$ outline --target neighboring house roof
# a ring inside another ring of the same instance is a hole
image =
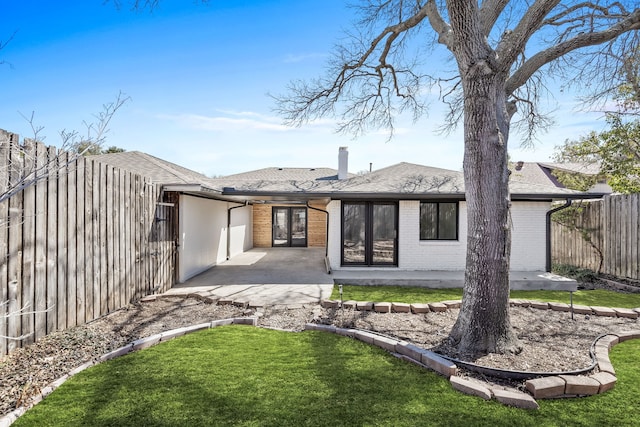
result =
[[[600,165],[593,163],[558,163],[548,162],[544,163],[540,162],[518,162],[511,166],[510,181],[517,182],[545,185],[551,185],[560,188],[566,188],[553,174],[554,169],[566,172],[591,176],[597,176],[600,172]],[[592,193],[611,193],[612,189],[606,183],[597,183],[593,188],[588,191]]]
[[[596,176],[600,174],[601,166],[599,163],[537,163],[542,167],[552,170],[560,170],[565,172],[576,173],[591,176]]]
[[[155,183],[164,184],[191,184],[207,182],[209,178],[202,174],[142,152],[136,151],[125,152],[88,156],[88,159],[101,162],[148,177]]]
[[[540,163],[534,162],[518,162],[510,168],[511,172],[510,179],[513,182],[519,182],[551,186],[559,188],[564,188],[564,186],[558,181],[556,177],[551,174],[551,169],[540,166]]]

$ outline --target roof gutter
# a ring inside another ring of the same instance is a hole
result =
[[[331,274],[331,270],[328,255],[328,248],[329,226],[329,212],[325,210],[314,207],[309,204],[309,201],[307,201],[306,206],[307,208],[324,213],[326,216],[326,222],[325,245],[325,266],[327,274]]]
[[[248,201],[245,201],[245,203],[237,206],[233,206],[228,208],[227,211],[227,237],[226,260],[229,260],[231,257],[230,251],[231,249],[231,211],[234,209],[245,207],[248,205]]]
[[[550,210],[546,212],[546,271],[551,272],[552,261],[551,246],[551,217],[553,213],[563,210],[571,206],[573,199],[569,198],[565,200],[565,204],[559,207]]]
[[[452,200],[465,200],[465,193],[432,193],[420,192],[412,193],[390,192],[349,192],[345,191],[323,192],[312,192],[262,191],[257,191],[237,190],[231,187],[225,187],[221,194],[222,196],[233,197],[245,197],[249,199],[278,201],[278,202],[295,200],[306,201],[313,199],[327,198],[333,200],[435,200],[439,199]],[[593,199],[603,197],[603,194],[595,193],[579,193],[575,194],[561,193],[511,193],[511,201],[549,201],[561,199]]]

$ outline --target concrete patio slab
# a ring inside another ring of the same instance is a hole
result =
[[[334,270],[332,274],[335,284],[368,285],[387,285],[412,286],[434,288],[462,288],[464,284],[464,271],[429,271],[401,270],[393,268],[379,269],[357,268]],[[510,274],[510,286],[512,290],[554,290],[577,291],[577,281],[551,273],[536,271],[529,272],[513,271]]]
[[[254,248],[205,271],[183,283],[174,285],[165,295],[177,295],[200,294],[222,301],[241,301],[253,306],[292,305],[318,303],[322,300],[330,298],[334,284],[422,286],[432,288],[462,288],[464,281],[464,271],[411,271],[394,268],[343,268],[326,273],[325,248]],[[543,272],[510,272],[511,289],[523,289],[528,290],[541,289],[575,291],[578,284],[573,280]]]
[[[190,279],[184,283],[174,285],[165,295],[184,295],[202,292],[222,300],[243,301],[252,306],[292,305],[318,303],[323,299],[329,299],[333,289],[333,277],[326,273],[324,261],[325,248],[254,248],[212,268]]]

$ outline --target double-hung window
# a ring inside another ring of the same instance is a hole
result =
[[[436,202],[426,201],[420,203],[420,240],[458,240],[458,201]]]

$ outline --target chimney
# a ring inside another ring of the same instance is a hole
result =
[[[338,179],[341,180],[348,178],[348,147],[339,147],[338,170]]]

